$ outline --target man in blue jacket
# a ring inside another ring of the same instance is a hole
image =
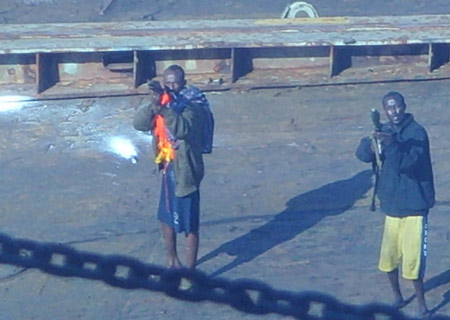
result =
[[[383,107],[389,122],[382,125],[381,130],[374,132],[371,138],[367,137],[362,139],[356,153],[357,159],[369,163],[375,161],[377,151],[381,162],[377,190],[377,196],[380,202],[380,207],[386,216],[383,236],[380,253],[379,266],[380,270],[387,273],[389,281],[394,293],[394,307],[400,308],[406,305],[399,286],[398,271],[401,265],[403,278],[412,280],[418,301],[420,316],[426,317],[429,313],[424,296],[423,280],[427,245],[427,218],[429,209],[433,207],[435,200],[435,194],[428,136],[426,130],[414,120],[413,115],[405,112],[406,104],[403,96],[397,92],[389,92],[382,99]]]

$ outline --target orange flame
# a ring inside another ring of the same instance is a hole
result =
[[[155,116],[155,128],[154,133],[157,140],[157,147],[158,153],[155,159],[155,163],[160,164],[158,163],[165,162],[167,163],[173,160],[175,155],[175,151],[170,140],[168,136],[164,118],[160,115]]]

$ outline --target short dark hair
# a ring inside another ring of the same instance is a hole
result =
[[[406,107],[405,99],[404,99],[403,95],[396,91],[391,91],[384,95],[384,96],[382,100],[383,106],[386,104],[387,100],[393,99],[394,100],[399,104],[400,104],[404,107]]]
[[[185,78],[185,74],[184,70],[181,66],[177,65],[173,64],[175,65],[171,65],[165,69],[165,72],[170,72],[174,73],[177,77],[180,77],[180,79],[184,79]]]

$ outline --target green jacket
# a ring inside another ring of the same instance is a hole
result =
[[[198,190],[204,175],[204,166],[202,148],[202,140],[203,126],[207,115],[202,107],[194,103],[189,103],[181,114],[178,114],[169,108],[162,108],[159,113],[164,117],[166,125],[169,131],[176,140],[176,145],[175,158],[173,164],[175,179],[175,196],[182,197]],[[153,135],[154,123],[154,119],[156,114],[151,103],[146,103],[139,107],[134,117],[133,122],[134,128],[140,131],[151,131]],[[157,141],[153,140],[153,147],[156,155],[156,149]]]

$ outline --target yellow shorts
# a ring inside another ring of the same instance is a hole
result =
[[[427,251],[427,218],[422,216],[410,216],[401,218],[386,216],[383,236],[380,253],[379,269],[384,272],[391,272],[401,265],[403,278],[413,280],[423,278],[425,270],[425,266]]]

